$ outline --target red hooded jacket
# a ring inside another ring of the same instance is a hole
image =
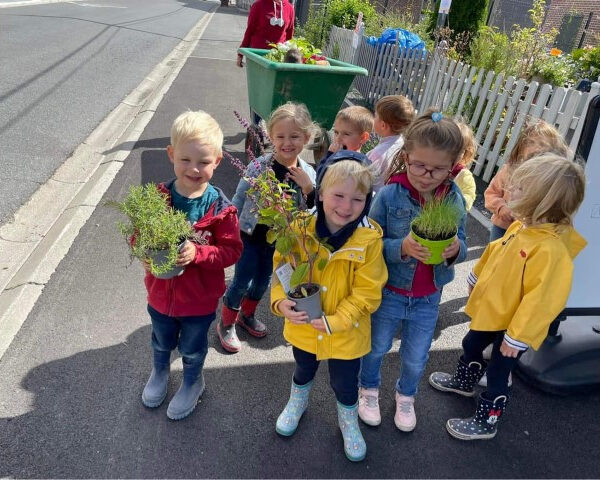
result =
[[[145,283],[148,294],[148,303],[158,312],[172,317],[199,316],[210,314],[216,311],[219,300],[225,290],[225,278],[224,269],[236,263],[240,256],[243,248],[238,224],[237,211],[225,196],[218,187],[219,197],[211,206],[206,214],[193,225],[194,230],[199,234],[203,244],[193,243],[196,247],[196,255],[194,261],[185,267],[182,275],[169,279],[159,279],[146,272]],[[160,191],[167,194],[171,203],[170,189],[172,182],[168,184],[162,183],[158,185]]]
[[[242,41],[240,47],[244,48],[248,47],[252,48],[269,49],[269,44],[284,42],[292,38],[294,31],[294,6],[287,0],[257,0],[251,7],[249,13],[246,32]],[[273,18],[283,18],[284,22],[283,26],[275,25],[271,25],[270,20]]]

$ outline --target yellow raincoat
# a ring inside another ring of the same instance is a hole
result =
[[[340,249],[332,253],[322,246],[319,249],[319,259],[328,259],[327,263],[322,271],[315,267],[312,281],[321,285],[321,295],[322,307],[332,334],[320,332],[309,325],[295,325],[285,319],[284,336],[289,343],[296,347],[313,354],[320,360],[332,358],[346,360],[362,357],[371,350],[371,314],[379,307],[383,288],[388,278],[387,268],[382,254],[383,244],[381,227],[375,222],[365,217],[351,236]],[[271,296],[271,308],[274,314],[283,316],[276,308],[279,301],[286,298],[286,293],[275,272],[272,279]],[[274,257],[275,269],[284,264],[286,260],[276,251]],[[316,216],[311,222],[308,228],[310,235],[316,241],[315,228]],[[302,252],[295,251],[300,254],[303,262],[306,258]]]
[[[478,331],[498,331],[505,330],[510,338],[526,344],[537,350],[547,335],[549,325],[565,307],[570,292],[573,272],[573,260],[588,242],[571,226],[550,223],[526,227],[516,220],[509,228],[503,238],[489,244],[473,270],[471,278],[476,277],[476,282],[464,312],[471,317],[470,329]]]

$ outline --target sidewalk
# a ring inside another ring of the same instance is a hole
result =
[[[354,465],[345,458],[335,415],[336,408],[325,365],[319,371],[308,409],[295,435],[287,439],[275,434],[274,423],[287,399],[293,368],[291,349],[282,338],[282,321],[272,316],[263,301],[257,313],[271,331],[263,340],[240,333],[244,349],[237,355],[224,354],[212,327],[205,373],[207,389],[195,412],[180,423],[166,418],[166,405],[151,411],[141,405],[140,394],[150,369],[150,327],[145,308],[145,293],[140,262],[129,263],[126,247],[115,226],[119,214],[100,205],[86,224],[0,363],[0,477],[134,478],[439,478],[592,477],[597,471],[597,456],[585,454],[600,436],[596,412],[600,395],[562,398],[545,395],[515,379],[514,394],[496,440],[466,444],[450,438],[443,425],[449,416],[472,414],[473,400],[440,394],[422,382],[416,405],[419,424],[411,434],[400,433],[393,424],[394,384],[397,373],[397,342],[384,362],[381,406],[384,419],[380,428],[361,427],[369,448],[366,461]],[[233,116],[233,110],[249,115],[244,71],[235,66],[236,50],[245,28],[247,14],[234,8],[220,8],[120,171],[102,200],[121,198],[131,185],[171,178],[173,173],[165,152],[172,120],[185,109],[203,109],[214,115],[224,130],[226,151],[242,157],[245,132]],[[464,279],[487,243],[487,231],[470,217],[468,224],[469,261],[457,267],[457,279],[445,288],[439,321],[426,372],[451,368],[456,359],[468,320],[462,312],[466,294]],[[231,196],[240,177],[225,160],[216,171],[213,181]],[[168,397],[172,396],[181,380],[181,361],[175,359]]]

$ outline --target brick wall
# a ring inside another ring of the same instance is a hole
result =
[[[545,18],[543,29],[547,31],[552,28],[560,29],[563,21],[563,17],[572,14],[578,14],[583,15],[583,20],[581,25],[575,35],[574,48],[578,47],[581,39],[584,34],[584,29],[591,13],[592,17],[583,41],[583,46],[588,45],[596,45],[600,44],[599,36],[600,36],[600,0],[552,0]]]

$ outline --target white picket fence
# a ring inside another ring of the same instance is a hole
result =
[[[418,111],[433,107],[464,118],[472,126],[478,145],[476,161],[472,172],[489,182],[497,167],[502,165],[515,144],[517,136],[511,133],[519,131],[527,118],[541,118],[556,127],[574,152],[580,137],[589,101],[595,96],[600,94],[600,83],[594,81],[591,91],[587,93],[565,88],[509,77],[452,60],[441,54],[400,48],[396,45],[387,44],[379,48],[369,45],[364,37],[360,38],[356,49],[352,47],[353,31],[333,27],[325,51],[325,55],[366,68],[369,72],[368,77],[357,77],[353,85],[372,108],[382,96],[393,94],[405,95],[412,101]]]

